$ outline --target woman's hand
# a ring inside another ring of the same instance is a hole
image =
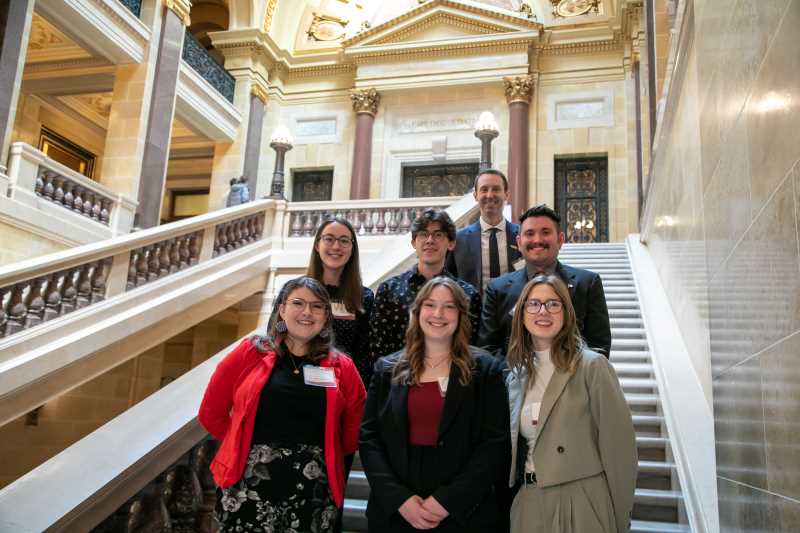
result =
[[[422,498],[415,494],[409,498],[402,504],[398,510],[402,517],[411,525],[416,529],[424,530],[434,528],[438,526],[439,522],[435,515],[424,508]]]
[[[437,518],[437,522],[440,522],[449,516],[449,512],[432,496],[430,496],[424,500],[422,504],[424,509]]]

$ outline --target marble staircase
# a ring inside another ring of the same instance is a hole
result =
[[[639,466],[632,526],[632,533],[668,533],[689,531],[688,526],[679,524],[683,499],[671,453],[669,437],[660,408],[659,392],[649,354],[647,337],[642,320],[625,244],[564,245],[559,258],[565,263],[594,271],[602,276],[612,326],[612,347],[611,360],[618,375],[633,416],[639,456]],[[344,530],[351,532],[366,531],[365,509],[369,491],[367,479],[357,459],[347,485],[344,515]]]

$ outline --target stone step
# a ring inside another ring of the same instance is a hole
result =
[[[637,308],[633,309],[611,308],[609,311],[609,317],[612,321],[617,318],[634,318],[641,319],[641,311]]]
[[[630,273],[625,274],[611,273],[606,273],[601,275],[601,279],[605,287],[607,282],[612,280],[619,281],[627,281],[632,282],[633,278]]]
[[[625,279],[602,279],[604,288],[614,287],[618,287],[628,289],[635,289],[635,285],[632,279],[627,280]]]
[[[605,292],[606,302],[627,301],[634,301],[638,302],[638,295],[634,292],[619,293],[615,292]]]
[[[643,328],[643,320],[640,318],[618,318],[610,318],[611,328]]]
[[[616,351],[612,348],[610,359],[612,364],[621,363],[643,363],[650,364],[650,356],[648,350],[620,350]]]
[[[647,415],[640,414],[636,415],[632,415],[633,421],[637,434],[644,436],[661,436],[661,431],[664,424],[664,420],[662,416],[658,415]]]
[[[657,388],[657,383],[655,379],[643,378],[620,378],[620,383],[624,392],[627,393],[655,393]]]
[[[614,338],[645,339],[646,331],[642,328],[636,328],[616,327],[612,323],[611,331],[612,339]]]
[[[691,531],[689,527],[684,525],[667,522],[660,522],[640,520],[633,520],[631,523],[631,528],[630,533],[688,533]]]
[[[621,309],[630,310],[634,310],[639,311],[638,299],[636,300],[625,300],[621,301],[613,300],[607,300],[606,302],[610,313],[612,309],[615,310]]]
[[[604,286],[604,291],[607,296],[611,294],[628,294],[636,296],[635,284],[631,284],[625,285],[618,285]]]
[[[644,351],[649,349],[649,345],[646,339],[636,339],[614,338],[612,335],[612,344],[611,348],[612,352],[617,351]]]
[[[619,378],[626,377],[650,377],[653,373],[653,366],[649,363],[627,363],[617,362],[612,360],[612,364]],[[611,356],[614,357],[616,353]]]

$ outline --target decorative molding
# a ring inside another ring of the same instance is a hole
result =
[[[260,82],[255,80],[253,80],[251,84],[251,95],[256,98],[260,99],[265,105],[268,101],[268,91],[267,87]]]
[[[36,74],[46,72],[58,72],[67,69],[94,69],[99,67],[105,70],[113,71],[113,65],[103,58],[89,57],[91,58],[83,58],[67,59],[55,61],[50,61],[25,65],[25,77],[27,78],[29,74]]]
[[[265,33],[269,33],[272,21],[276,8],[278,0],[268,0],[267,3],[265,17],[263,25],[263,30]]]
[[[173,12],[182,20],[183,24],[187,27],[191,25],[190,15],[191,9],[191,0],[164,0],[165,7]]]
[[[175,115],[192,130],[216,141],[230,142],[234,140],[241,123],[241,115],[235,107],[227,100],[185,61],[181,61],[176,97]]]
[[[504,87],[506,99],[508,104],[516,102],[522,102],[529,104],[535,88],[534,75],[526,75],[528,76],[508,77],[503,78]]]
[[[476,34],[484,34],[507,33],[511,31],[508,27],[488,23],[457,16],[452,13],[444,12],[440,12],[424,19],[419,24],[414,24],[369,43],[370,45],[389,44],[402,42],[407,40],[412,36],[437,25],[446,25],[474,32]]]
[[[350,92],[353,108],[356,114],[365,113],[375,116],[380,102],[380,95],[375,88],[369,88],[365,89],[355,89]]]
[[[601,89],[592,91],[568,92],[559,92],[547,95],[546,104],[547,130],[597,127],[614,127],[614,97],[613,90],[609,87]]]
[[[622,50],[624,46],[623,40],[616,35],[614,39],[583,42],[578,42],[540,46],[538,49],[542,56],[550,56],[569,55],[593,53],[601,52],[618,51]]]
[[[517,38],[511,38],[499,40],[475,40],[459,41],[445,44],[429,45],[410,48],[381,47],[377,50],[362,49],[344,52],[350,55],[356,64],[362,64],[393,58],[401,58],[405,60],[436,57],[451,57],[457,55],[462,55],[496,53],[515,51],[527,51],[534,42],[536,35],[528,35]]]

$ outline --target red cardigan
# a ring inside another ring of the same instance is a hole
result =
[[[240,480],[245,468],[250,449],[261,391],[268,380],[277,357],[274,351],[260,352],[248,338],[224,358],[217,367],[206,389],[198,414],[198,419],[205,429],[221,443],[218,451],[211,465],[211,470],[218,487],[227,488]],[[320,362],[320,366],[333,368],[337,384],[337,388],[326,388],[326,402],[324,455],[329,482],[333,498],[339,507],[343,505],[345,481],[344,456],[355,453],[358,447],[359,428],[362,417],[366,394],[364,386],[352,360],[346,355],[332,351]]]

